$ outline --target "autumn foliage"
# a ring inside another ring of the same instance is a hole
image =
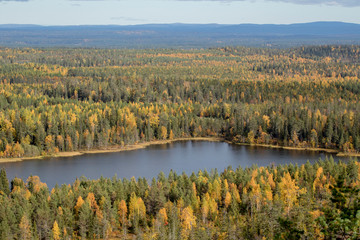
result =
[[[360,201],[360,164],[352,159],[346,164],[341,162],[335,163],[333,159],[327,159],[314,164],[260,167],[242,168],[234,170],[230,167],[219,174],[215,169],[210,172],[201,171],[188,177],[185,173],[179,175],[171,171],[167,177],[161,172],[157,179],[152,179],[151,184],[145,179],[110,179],[88,180],[84,178],[77,180],[71,185],[63,185],[50,190],[36,177],[24,184],[21,179],[13,179],[11,192],[4,195],[4,189],[0,189],[0,233],[2,239],[76,239],[81,238],[100,239],[112,239],[116,238],[131,239],[135,237],[146,239],[295,239],[301,238],[314,239],[328,239],[342,237],[349,239],[359,237]]]
[[[218,136],[237,143],[264,144],[298,147],[327,148],[355,154],[360,151],[359,96],[359,46],[320,46],[280,50],[233,47],[199,50],[163,50],[69,49],[20,49],[0,48],[0,157],[11,158],[29,156],[50,155],[60,151],[73,151],[124,145],[154,140],[175,139],[181,137]]]

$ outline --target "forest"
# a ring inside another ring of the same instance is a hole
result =
[[[10,188],[4,168],[0,173],[0,239],[7,239],[127,239],[194,239],[198,240],[205,239],[360,239],[360,163],[352,159],[348,163],[336,162],[331,158],[312,164],[308,163],[300,166],[294,165],[242,168],[233,169],[229,167],[219,174],[216,169],[209,172],[205,170],[189,176],[184,173],[179,175],[172,170],[167,177],[163,172],[149,182],[146,178],[119,179],[115,176],[111,179],[101,178],[97,180],[78,179],[70,185],[55,186],[51,191],[37,176],[30,176],[26,181],[16,178],[12,180]]]
[[[49,156],[60,152],[83,151],[94,149],[104,149],[115,146],[120,148],[132,144],[157,140],[198,137],[220,137],[233,143],[274,145],[296,148],[324,148],[355,155],[360,152],[360,82],[360,46],[350,45],[331,45],[301,47],[286,49],[274,49],[235,47],[185,50],[163,49],[130,50],[126,49],[46,48],[0,48],[0,158],[11,158]]]
[[[217,137],[233,143],[270,145],[297,148],[324,148],[355,155],[360,152],[360,46],[331,45],[276,49],[233,47],[188,50],[158,49],[132,50],[124,49],[50,48],[0,48],[0,158],[14,158],[48,156],[63,152],[82,151],[115,147],[121,148],[131,144],[161,140],[198,137]],[[58,186],[51,189],[36,176],[31,176],[25,181],[16,177],[9,181],[3,168],[0,172],[0,239],[270,239],[360,239],[360,163],[354,159],[344,162],[331,159],[320,160],[314,164],[258,167],[205,171],[200,171],[189,176],[171,171],[167,177],[163,172],[151,180],[144,178],[121,179],[116,177],[91,180],[82,177],[71,184]]]

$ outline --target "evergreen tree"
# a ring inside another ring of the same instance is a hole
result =
[[[9,195],[10,191],[9,187],[9,183],[6,173],[6,171],[3,167],[0,171],[0,192],[2,191],[5,195]]]

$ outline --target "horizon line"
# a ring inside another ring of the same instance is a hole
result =
[[[1,23],[0,26],[17,26],[32,27],[30,26],[37,27],[71,27],[92,26],[134,26],[155,25],[209,25],[229,26],[244,25],[268,25],[285,26],[301,24],[327,23],[340,23],[347,24],[360,25],[360,23],[349,22],[339,21],[313,21],[311,22],[305,22],[283,23],[233,23],[229,24],[219,23],[184,23],[180,22],[162,23],[154,23],[132,24],[80,24],[58,25],[44,25],[38,24],[24,23],[26,24],[18,23]]]

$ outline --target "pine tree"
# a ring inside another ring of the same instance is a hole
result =
[[[3,167],[0,171],[0,192],[1,194],[1,190],[4,194],[8,195],[10,192],[9,186],[9,182],[7,178],[6,171]]]

